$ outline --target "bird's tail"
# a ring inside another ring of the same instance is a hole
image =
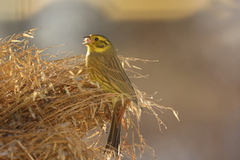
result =
[[[122,118],[124,114],[125,110],[125,106],[122,102],[121,100],[120,100],[116,102],[113,113],[112,117],[112,121],[110,131],[107,142],[106,149],[116,150],[114,151],[118,152],[120,143],[120,139],[121,135],[120,136],[121,130],[121,124]]]

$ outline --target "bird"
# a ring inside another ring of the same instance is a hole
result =
[[[131,104],[131,100],[136,106],[138,103],[136,93],[132,84],[123,67],[122,66],[115,49],[112,43],[104,36],[97,34],[91,34],[91,35],[84,37],[84,42],[83,44],[87,46],[86,62],[85,65],[89,75],[90,79],[100,87],[104,92],[109,93],[115,93],[112,99],[112,103],[113,107],[111,125],[110,130],[107,141],[106,149],[114,150],[114,151],[119,153],[120,148],[120,144],[121,122],[127,106]]]

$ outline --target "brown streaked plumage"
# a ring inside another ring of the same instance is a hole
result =
[[[118,96],[113,97],[113,103],[114,107],[112,117],[111,129],[109,134],[107,143],[106,148],[113,149],[118,152],[120,141],[121,123],[125,110],[127,106],[132,101],[137,104],[137,100],[135,92],[133,87],[120,62],[117,55],[115,50],[111,42],[105,37],[101,35],[93,34],[92,35],[86,36],[83,44],[87,46],[86,66],[91,80],[98,83],[101,88],[106,92],[111,93],[116,93]]]

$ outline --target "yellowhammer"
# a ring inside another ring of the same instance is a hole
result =
[[[116,93],[116,96],[112,98],[114,108],[112,115],[112,120],[111,127],[107,142],[106,148],[111,149],[118,151],[120,142],[121,121],[126,108],[132,100],[137,105],[137,100],[135,92],[133,87],[120,62],[117,55],[115,50],[112,44],[106,37],[95,34],[91,34],[93,35],[86,36],[83,44],[87,46],[86,65],[90,78],[93,82],[98,83],[101,88],[106,92],[111,93]]]

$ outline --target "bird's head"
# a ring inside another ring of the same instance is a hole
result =
[[[93,34],[90,35],[85,37],[84,38],[84,43],[82,43],[88,47],[88,52],[93,53],[91,52],[96,52],[101,53],[105,52],[110,49],[113,49],[113,47],[110,41],[105,37],[101,35]]]

